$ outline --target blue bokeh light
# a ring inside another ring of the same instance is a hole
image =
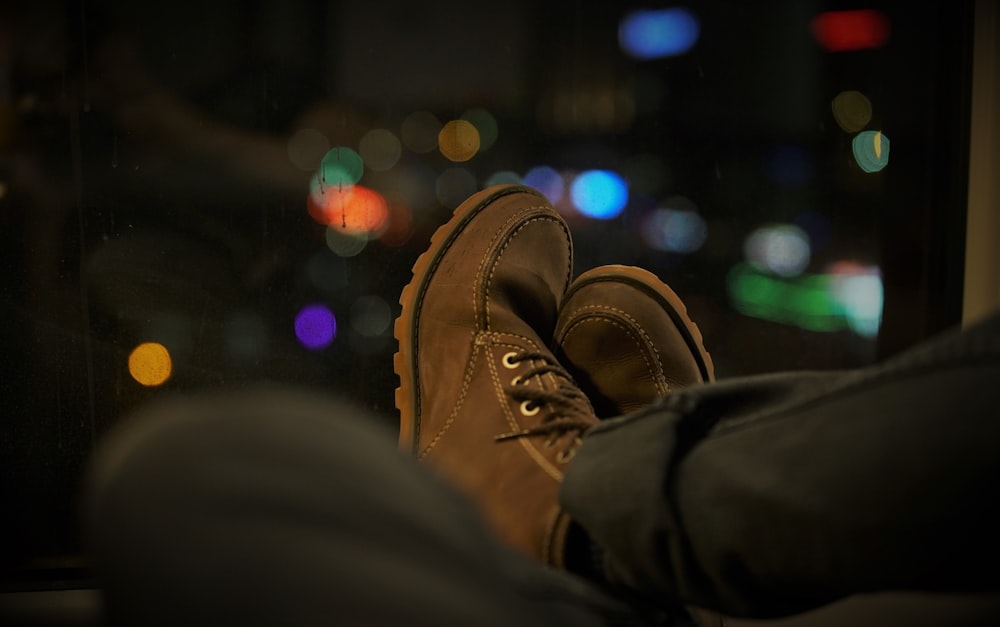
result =
[[[553,167],[541,165],[531,169],[523,176],[523,183],[540,191],[551,203],[556,204],[561,200],[565,192],[565,185],[562,177]]]
[[[628,190],[627,185],[623,178],[616,173],[606,170],[589,170],[581,173],[573,180],[570,189],[571,198],[574,205],[581,214],[598,219],[612,219],[621,214],[628,201]]]
[[[693,47],[700,35],[700,24],[696,16],[689,10],[682,8],[670,8],[657,10],[638,10],[628,13],[622,20],[619,26],[619,44],[626,53],[638,59],[652,59],[673,56],[685,53]]]
[[[692,253],[700,249],[707,239],[708,231],[706,222],[699,214],[694,211],[680,209],[658,208],[650,212],[642,222],[641,234],[645,242],[651,247],[668,252],[685,254]]]

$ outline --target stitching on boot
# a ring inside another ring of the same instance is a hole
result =
[[[477,328],[489,330],[490,326],[489,317],[489,288],[490,280],[482,281],[486,266],[496,243],[506,232],[510,224],[514,223],[525,213],[545,208],[539,205],[522,209],[508,217],[505,221],[493,234],[480,259],[475,275],[472,293],[472,306],[476,321]],[[478,308],[478,295],[481,289],[485,289],[486,300],[485,305],[485,311],[480,312]],[[509,242],[523,227],[523,225],[510,234],[500,251],[504,249]],[[490,268],[490,279],[495,268]]]
[[[564,289],[569,283],[572,273],[572,249],[571,236],[565,222],[559,218],[558,214],[550,213],[525,220],[513,231],[506,236],[503,244],[496,249],[496,254],[483,287],[485,298],[484,315],[485,319],[483,328],[487,330],[491,329],[490,312],[490,288],[497,267],[510,242],[525,228],[534,222],[543,221],[553,222],[563,231],[569,252],[569,260],[563,284]],[[476,275],[477,282],[473,291],[473,299],[477,298],[480,289],[478,281],[483,272],[483,268],[489,259],[495,241],[504,236],[508,225],[521,219],[523,214],[541,210],[550,210],[545,204],[526,208],[511,216],[495,233],[481,260]],[[474,304],[474,309],[478,318],[479,313]]]
[[[629,320],[631,325],[626,324],[607,316],[593,316],[573,321],[562,335],[564,339],[571,333],[583,324],[591,323],[604,322],[623,330],[634,342],[642,355],[648,370],[654,373],[654,384],[661,395],[667,395],[671,390],[669,383],[666,379],[658,351],[651,339],[634,319],[623,311],[612,308],[607,308],[608,311],[620,314]],[[601,306],[594,305],[587,308],[601,310]],[[650,352],[654,358],[650,361]],[[564,340],[558,342],[562,344]]]
[[[480,340],[479,336],[473,337],[473,347],[470,353],[470,357],[466,366],[461,388],[457,399],[455,405],[450,413],[448,418],[431,440],[418,454],[418,459],[422,459],[427,456],[453,424],[457,417],[460,410],[463,406],[471,387],[472,375],[475,369],[475,365],[484,345]]]

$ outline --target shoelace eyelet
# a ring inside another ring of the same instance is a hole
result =
[[[502,358],[502,363],[505,368],[509,369],[513,369],[517,367],[519,362],[516,358],[517,358],[518,354],[517,352],[507,352]]]
[[[527,416],[534,416],[540,411],[541,407],[530,400],[526,400],[521,403],[520,408],[522,415]]]

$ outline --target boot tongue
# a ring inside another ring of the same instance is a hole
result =
[[[515,276],[504,274],[494,279],[495,283],[486,294],[486,326],[487,330],[551,338],[554,332],[558,308],[558,299],[548,286],[547,282],[529,268],[525,268]]]

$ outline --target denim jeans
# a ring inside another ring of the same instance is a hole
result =
[[[638,413],[605,422],[590,432],[567,471],[561,494],[563,505],[603,548],[612,580],[654,598],[662,595],[736,615],[760,617],[792,614],[850,595],[877,591],[1000,592],[1000,510],[997,500],[1000,471],[1000,315],[963,331],[945,334],[877,366],[848,372],[802,372],[743,378],[683,390]]]
[[[493,539],[469,502],[415,461],[397,452],[394,434],[376,417],[347,402],[300,390],[263,389],[171,399],[149,406],[106,440],[93,462],[86,490],[88,535],[109,625],[128,627],[311,626],[315,625],[436,627],[458,625],[491,627],[613,624],[633,620],[630,609],[605,596],[581,578],[541,567]]]
[[[854,594],[879,591],[997,592],[1000,518],[996,504],[1000,432],[1000,316],[970,329],[942,336],[879,366],[849,372],[793,373],[736,379],[690,388],[636,413],[606,421],[587,434],[564,479],[561,497],[564,506],[601,549],[612,590],[537,565],[497,544],[468,503],[424,467],[397,452],[393,434],[376,417],[348,402],[298,390],[264,389],[163,400],[137,415],[104,442],[92,465],[86,491],[88,534],[112,625],[170,625],[607,625],[664,617],[639,613],[613,593],[666,609],[680,602],[739,616],[771,617],[793,614]]]

